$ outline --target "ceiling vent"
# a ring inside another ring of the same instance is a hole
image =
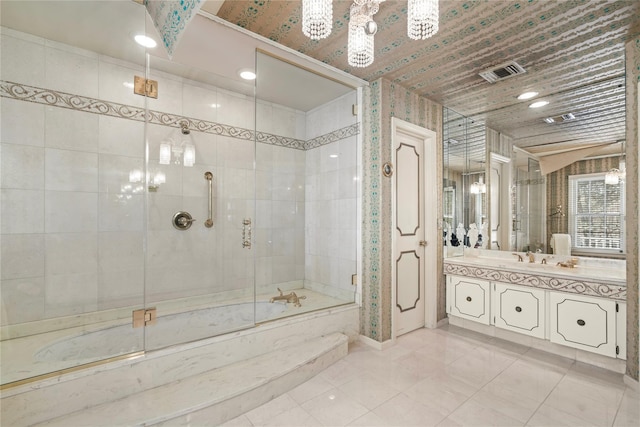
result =
[[[526,71],[524,68],[514,61],[512,61],[507,63],[491,69],[479,73],[480,76],[489,82],[492,83],[517,75],[525,73]]]

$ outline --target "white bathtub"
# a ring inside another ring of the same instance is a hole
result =
[[[131,353],[141,350],[143,340],[145,349],[156,349],[166,347],[179,342],[187,342],[219,335],[231,331],[254,325],[254,303],[240,303],[201,309],[158,317],[156,324],[147,328],[133,329],[130,323],[98,330],[85,332],[79,335],[62,338],[39,349],[34,355],[35,362],[47,362],[93,360],[109,355],[115,355]],[[283,312],[287,307],[285,303],[256,302],[255,307],[255,322],[265,321]]]

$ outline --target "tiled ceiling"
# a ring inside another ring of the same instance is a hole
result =
[[[361,69],[347,66],[347,31],[350,1],[334,1],[334,28],[329,38],[313,42],[301,33],[301,1],[252,1],[226,0],[217,12],[219,17],[368,81],[383,77],[432,100],[515,138],[521,147],[564,142],[576,143],[624,140],[624,44],[629,38],[640,34],[640,0],[481,0],[440,0],[440,30],[434,37],[421,41],[410,40],[406,35],[406,0],[384,1],[375,17],[379,29],[375,37],[375,61],[371,66]],[[480,77],[477,73],[512,60],[525,67],[526,73],[491,84]],[[549,100],[549,106],[534,110],[527,107],[532,101],[518,101],[515,97],[525,90],[539,91],[538,99]],[[544,117],[555,117],[573,112],[575,120],[551,124],[543,122]]]

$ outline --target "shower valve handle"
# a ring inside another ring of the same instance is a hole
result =
[[[188,212],[183,211],[179,211],[173,216],[172,223],[174,227],[179,230],[185,230],[189,229],[194,221],[195,221]]]
[[[177,220],[177,221],[181,226],[185,226],[191,223],[196,221],[197,220],[192,218],[188,219],[184,217],[182,217]]]

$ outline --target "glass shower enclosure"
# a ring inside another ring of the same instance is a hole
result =
[[[358,119],[353,113],[357,90],[279,59],[273,52],[232,49],[244,35],[199,15],[193,18],[171,58],[160,48],[146,49],[133,43],[134,34],[157,35],[144,6],[134,2],[42,2],[0,2],[2,22],[1,115],[1,332],[2,384],[11,386],[35,378],[243,329],[265,322],[355,301],[351,275],[356,274],[357,155]],[[246,67],[259,74],[255,81],[243,81],[235,72]],[[202,40],[223,40],[229,42],[202,44]]]

